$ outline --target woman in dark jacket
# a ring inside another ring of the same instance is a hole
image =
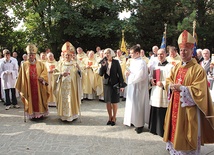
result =
[[[104,58],[100,63],[102,64],[100,70],[99,69],[99,74],[100,76],[104,76],[104,82],[103,80],[104,88],[104,100],[106,103],[106,105],[109,117],[107,124],[108,125],[114,126],[116,122],[117,104],[119,102],[120,96],[120,91],[123,91],[124,89],[124,82],[122,74],[122,71],[118,60],[113,59],[113,58],[115,55],[114,51],[112,49],[108,48],[104,50]]]

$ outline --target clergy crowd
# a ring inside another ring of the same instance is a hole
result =
[[[142,133],[145,124],[148,124],[148,128],[151,133],[161,136],[166,143],[166,148],[170,154],[180,155],[181,154],[200,154],[201,145],[214,142],[214,90],[213,86],[214,74],[214,62],[209,49],[198,49],[193,58],[195,40],[190,33],[184,30],[178,38],[179,51],[175,46],[169,46],[165,49],[153,45],[151,57],[146,57],[145,52],[139,44],[133,46],[125,53],[118,49],[114,51],[111,48],[103,49],[97,46],[95,51],[91,50],[84,52],[81,47],[76,48],[68,41],[62,46],[60,59],[57,61],[49,48],[44,52],[38,53],[38,48],[33,44],[27,45],[26,50],[27,53],[23,55],[23,59],[19,64],[17,59],[13,57],[9,50],[4,49],[2,53],[4,57],[0,59],[1,91],[1,98],[5,104],[5,110],[12,108],[20,108],[17,101],[19,95],[23,103],[25,115],[30,119],[36,119],[48,116],[48,108],[52,106],[56,107],[59,118],[63,121],[72,121],[77,119],[81,116],[80,105],[85,100],[98,100],[106,103],[108,115],[107,125],[116,126],[117,103],[120,99],[126,102],[125,107],[123,124],[129,126],[134,126],[137,133]]]

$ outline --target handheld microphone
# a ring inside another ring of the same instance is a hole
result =
[[[102,64],[107,61],[107,57],[105,57],[101,60],[100,60],[99,64]]]

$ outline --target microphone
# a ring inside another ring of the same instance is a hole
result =
[[[99,64],[102,64],[107,61],[107,57],[105,57],[101,60],[100,60]]]

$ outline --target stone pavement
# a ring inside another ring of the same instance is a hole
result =
[[[66,122],[63,122],[57,117],[56,108],[53,107],[49,108],[50,113],[48,117],[42,120],[34,121],[27,120],[24,124],[23,115],[23,106],[20,102],[21,109],[11,109],[7,111],[4,108],[3,103],[0,103],[0,155],[168,155],[168,153],[165,149],[165,144],[159,136],[149,133],[147,129],[144,129],[144,132],[140,134],[136,134],[134,128],[125,126],[122,124],[123,120],[125,101],[118,104],[117,126],[107,126],[106,123],[108,118],[106,109],[104,103],[96,101],[84,101],[81,106],[82,122],[78,120],[70,123]],[[202,146],[202,155],[214,155],[214,144],[209,145]]]

